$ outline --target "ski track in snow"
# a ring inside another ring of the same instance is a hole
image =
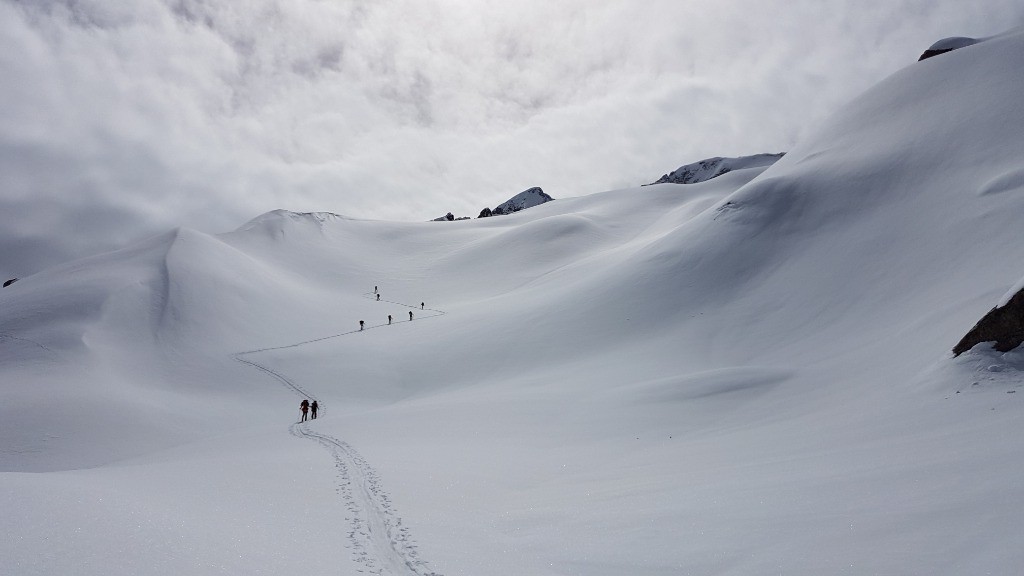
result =
[[[309,344],[323,341],[369,330],[412,321],[407,319],[400,318],[393,320],[392,324],[384,323],[366,326],[364,329],[354,329],[349,331],[318,338],[281,346],[270,347],[240,352],[234,355],[236,359],[240,356],[262,352],[293,348]],[[418,320],[433,318],[447,314],[443,311],[434,309],[420,308],[416,306],[388,300],[379,300],[379,302],[393,304],[408,308],[411,310],[418,310],[430,313],[416,317]],[[374,292],[363,294],[363,296],[370,299],[374,299]],[[291,384],[285,382],[285,385],[294,388]],[[282,377],[277,376],[278,380]],[[245,360],[240,360],[247,363]]]
[[[30,343],[52,354],[56,354],[53,350],[40,343],[30,339],[18,337],[8,334],[0,334],[0,342],[6,339]]]
[[[356,563],[360,565],[359,572],[383,576],[388,575],[442,576],[429,569],[426,562],[419,558],[417,546],[391,504],[378,475],[365,459],[348,443],[323,433],[309,429],[312,420],[292,423],[288,431],[294,436],[315,441],[331,453],[339,473],[338,493],[343,498],[348,513],[349,529],[346,535]],[[302,397],[318,401],[321,415],[326,413],[326,405],[313,394],[277,371],[244,357],[256,353],[296,347],[389,325],[385,323],[288,345],[234,353],[233,358],[264,373]],[[423,319],[445,315],[441,310],[422,309],[432,314],[419,317]],[[396,302],[380,300],[417,310],[421,308]],[[375,293],[368,293],[363,295],[375,300]]]

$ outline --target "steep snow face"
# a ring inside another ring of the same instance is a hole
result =
[[[730,158],[716,157],[685,165],[668,174],[664,175],[652,184],[670,183],[679,184],[692,184],[706,181],[732,171],[750,168],[763,168],[771,165],[783,157],[785,153],[765,154]]]
[[[553,198],[547,194],[539,187],[532,187],[516,195],[492,210],[492,214],[497,215],[502,215],[509,214],[539,205],[553,200]]]
[[[931,318],[940,310],[945,311],[916,336],[919,345],[906,349],[909,354],[942,356],[1020,275],[1020,270],[991,266],[992,255],[1021,262],[1024,250],[1008,231],[1016,229],[1024,209],[1024,195],[1014,193],[986,194],[991,181],[1021,170],[1024,140],[1014,136],[1024,130],[1024,109],[1013,94],[1024,89],[1024,77],[1014,71],[1024,55],[1024,32],[1015,31],[945,58],[903,69],[846,105],[764,174],[725,199],[695,247],[719,254],[729,265],[698,267],[700,279],[720,275],[730,264],[749,261],[729,285],[755,284],[765,295],[786,284],[786,296],[760,310],[759,317],[790,307],[780,318],[786,339],[835,331],[839,343],[843,324],[851,321],[880,336],[890,329],[891,318]],[[717,248],[725,238],[749,238],[748,242]],[[848,302],[872,303],[850,316]],[[900,277],[914,276],[905,283],[891,280],[898,269]],[[774,260],[779,253],[790,254],[785,261]],[[987,285],[973,284],[984,278]]]

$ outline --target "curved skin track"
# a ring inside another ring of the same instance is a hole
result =
[[[293,436],[317,442],[331,453],[339,473],[339,492],[350,515],[347,519],[351,525],[346,534],[356,563],[360,565],[359,572],[384,576],[442,576],[431,570],[419,556],[416,544],[394,510],[377,474],[365,459],[348,443],[328,435],[310,429],[311,421],[292,423],[288,430]],[[359,329],[347,332],[288,345],[241,352],[231,355],[235,360],[262,372],[303,398],[318,401],[321,415],[326,413],[326,405],[313,394],[284,375],[245,356],[273,350],[286,349],[360,332]],[[422,309],[430,314],[418,318],[423,319],[444,315],[440,310]],[[420,307],[387,301],[416,310]],[[362,331],[389,325],[381,324],[367,327]],[[366,297],[375,298],[374,293],[367,293]]]

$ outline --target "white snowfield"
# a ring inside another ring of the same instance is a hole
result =
[[[1020,350],[1001,355],[982,345],[954,360],[949,350],[1024,274],[1024,31],[1017,30],[907,67],[855,99],[770,168],[741,169],[691,187],[665,184],[552,201],[513,215],[446,224],[384,222],[278,211],[221,236],[179,229],[130,248],[53,268],[0,290],[0,573],[15,575],[581,575],[1012,575],[1024,567],[1024,359]],[[318,419],[297,424],[303,396],[322,404]]]

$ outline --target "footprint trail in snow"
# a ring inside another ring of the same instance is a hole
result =
[[[378,475],[364,458],[348,443],[328,435],[310,429],[310,421],[293,423],[288,429],[293,436],[316,441],[331,453],[339,473],[338,493],[343,498],[348,514],[349,527],[346,536],[353,553],[355,562],[361,566],[359,572],[384,576],[442,576],[429,569],[427,563],[420,558],[415,542],[393,508]],[[247,357],[261,352],[291,348],[360,332],[356,330],[288,345],[236,353],[232,358],[264,373],[302,397],[318,401],[321,414],[326,413],[326,406],[316,396],[284,375]],[[423,309],[429,314],[419,318],[423,319],[443,315],[439,310]],[[421,307],[391,302],[417,311]],[[379,328],[388,324],[366,327],[366,329]],[[368,293],[368,297],[375,298],[374,293]]]

